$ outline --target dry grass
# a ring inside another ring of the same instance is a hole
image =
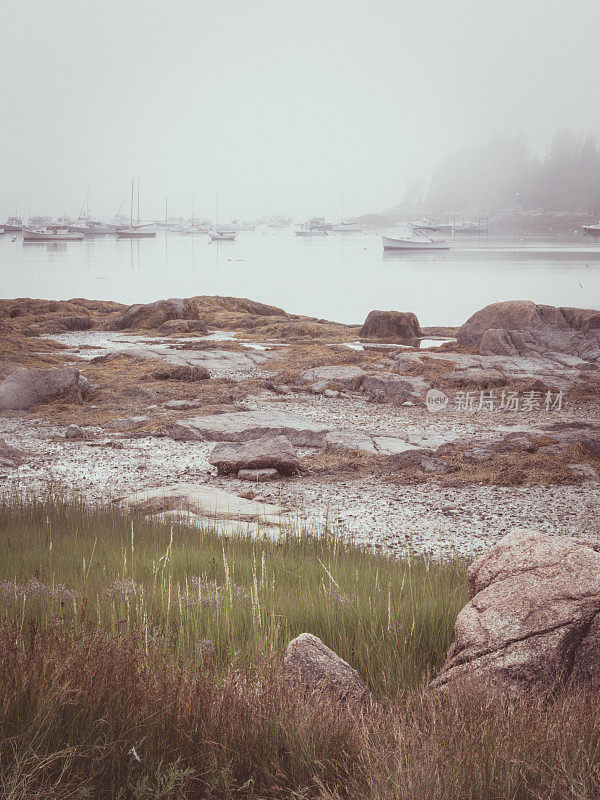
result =
[[[0,586],[0,797],[7,800],[373,800],[597,800],[600,793],[600,686],[566,686],[550,697],[531,693],[510,704],[494,693],[482,694],[466,685],[441,695],[429,692],[423,679],[441,661],[458,608],[465,602],[464,564],[385,559],[345,545],[337,538],[290,537],[281,547],[268,540],[222,539],[208,532],[176,525],[171,537],[168,526],[70,504],[13,504],[1,507],[0,576],[19,587],[30,578],[30,597]],[[336,706],[331,698],[317,693],[307,698],[285,686],[281,653],[290,635],[312,629],[357,668],[377,695],[378,704],[368,710]],[[181,607],[188,574],[248,589],[238,603],[225,591],[205,605]]]
[[[302,372],[314,367],[337,365],[355,365],[368,369],[370,364],[378,358],[381,354],[354,350],[344,346],[328,345],[316,344],[297,344],[291,345],[281,352],[275,352],[274,356],[265,363],[265,368],[273,370],[277,381],[286,384],[294,384]]]
[[[566,690],[553,699],[530,697],[509,707],[497,697],[465,692],[439,698],[419,689],[364,716],[357,710],[342,711],[320,695],[309,703],[286,689],[279,659],[266,656],[253,667],[240,668],[234,661],[221,678],[209,661],[200,670],[165,661],[159,650],[135,634],[112,638],[93,631],[77,636],[32,628],[23,640],[12,626],[0,627],[0,678],[3,706],[0,751],[0,789],[7,800],[83,798],[171,798],[179,800],[237,798],[279,800],[310,798],[317,800],[542,800],[596,800],[600,791],[600,727],[596,710],[600,693],[597,687]]]
[[[344,477],[373,476],[383,483],[405,485],[430,483],[445,487],[460,487],[473,485],[524,486],[580,484],[585,478],[569,468],[573,464],[588,464],[600,473],[600,462],[584,447],[578,444],[571,444],[559,453],[544,452],[542,445],[551,443],[548,439],[533,440],[535,445],[540,448],[531,453],[521,451],[503,452],[498,447],[490,460],[475,464],[463,454],[468,445],[445,446],[441,452],[428,454],[427,459],[436,463],[432,470],[423,465],[421,452],[412,451],[399,455],[375,455],[353,450],[323,451],[304,457],[300,462],[300,468],[303,474],[311,475],[326,481],[337,481]]]

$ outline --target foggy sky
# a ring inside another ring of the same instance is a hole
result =
[[[451,149],[495,135],[525,133],[535,149],[544,149],[558,127],[600,131],[600,110],[596,85],[600,69],[599,4],[590,0],[509,0],[497,1],[395,0],[203,0],[72,2],[65,0],[4,0],[0,58],[0,91],[3,113],[0,128],[0,221],[13,212],[77,215],[89,185],[92,212],[104,218],[115,214],[133,176],[140,177],[142,217],[163,217],[165,193],[172,213],[190,215],[194,191],[197,214],[215,218],[215,194],[219,192],[221,220],[282,212],[301,220],[314,213],[339,218],[343,184],[346,216],[391,207],[400,201],[409,180],[427,181],[435,164]]]

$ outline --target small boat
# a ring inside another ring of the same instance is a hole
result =
[[[138,227],[129,226],[125,228],[121,228],[116,231],[117,238],[126,238],[130,239],[139,238],[151,238],[156,237],[156,231],[148,225],[141,225]]]
[[[598,224],[592,225],[582,225],[580,226],[584,233],[584,234],[589,235],[593,237],[600,237],[600,222],[596,223]]]
[[[438,241],[434,241],[424,233],[412,232],[414,234],[396,238],[381,235],[382,242],[384,250],[450,250],[449,242]]]
[[[156,230],[152,227],[152,223],[140,224],[139,207],[139,180],[138,178],[137,197],[137,225],[133,225],[134,182],[132,178],[131,187],[131,204],[129,225],[117,228],[116,232],[117,238],[135,239],[144,238],[151,238],[156,237]]]
[[[427,218],[422,219],[417,221],[410,222],[410,226],[413,232],[422,233],[438,233],[442,231],[442,228],[431,220]]]
[[[326,222],[324,217],[313,217],[307,222],[307,227],[313,230],[330,231],[333,227],[333,223]]]
[[[42,228],[33,228],[25,227],[22,229],[23,233],[23,241],[81,241],[84,237],[83,233],[72,232],[66,227],[53,226]]]
[[[235,231],[222,231],[216,230],[210,232],[210,240],[213,242],[227,241],[230,242],[235,241],[236,237]]]
[[[295,231],[296,236],[305,237],[322,237],[328,235],[328,231],[324,229],[320,228],[316,228],[310,227],[310,222],[298,230]]]
[[[10,216],[4,226],[5,232],[21,232],[23,225],[22,218],[17,216]]]

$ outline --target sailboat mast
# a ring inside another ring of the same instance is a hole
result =
[[[140,206],[139,202],[140,198],[139,177],[138,179],[137,190],[137,221],[138,227],[140,224]]]
[[[131,188],[131,193],[130,214],[130,228],[133,229],[133,211],[134,189],[134,180],[132,177]]]

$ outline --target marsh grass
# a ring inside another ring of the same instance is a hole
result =
[[[399,561],[347,544],[338,530],[308,531],[299,522],[272,535],[253,537],[241,530],[239,536],[223,537],[210,528],[145,520],[111,508],[93,510],[76,500],[67,502],[51,496],[42,504],[15,497],[0,503],[0,598],[3,616],[25,633],[31,618],[54,626],[58,621],[74,633],[91,627],[119,635],[135,633],[157,641],[172,658],[199,661],[211,642],[211,658],[223,668],[233,657],[250,664],[266,651],[282,652],[293,637],[306,630],[314,633],[354,666],[376,692],[393,695],[404,685],[413,684],[439,665],[452,638],[454,618],[466,600],[465,563],[458,560],[441,565],[414,557]]]
[[[508,705],[496,695],[464,690],[442,696],[426,691],[425,678],[442,662],[456,614],[466,599],[464,561],[440,563],[409,557],[396,561],[345,543],[337,530],[307,531],[298,523],[275,540],[245,536],[222,538],[209,529],[143,520],[112,508],[91,510],[79,501],[49,497],[43,503],[12,496],[0,504],[0,796],[3,800],[162,799],[335,800],[591,800],[600,794],[600,726],[597,719],[598,687],[570,688],[554,697],[528,697]],[[281,653],[289,640],[304,630],[314,632],[358,669],[380,701],[368,714],[319,696],[308,702],[284,684]]]

